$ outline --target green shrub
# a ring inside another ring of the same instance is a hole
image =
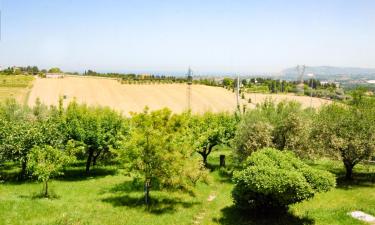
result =
[[[243,209],[260,209],[285,208],[289,205],[295,203],[311,198],[317,193],[329,190],[335,186],[335,177],[331,173],[312,168],[300,160],[290,151],[281,151],[270,148],[266,148],[254,153],[247,159],[245,169],[234,173],[233,179],[235,184],[232,194],[233,199],[236,206]]]

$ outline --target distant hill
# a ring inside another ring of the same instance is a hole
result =
[[[331,79],[344,78],[348,79],[369,78],[374,78],[375,76],[375,69],[371,68],[367,68],[345,67],[341,67],[323,66],[311,67],[307,66],[306,69],[305,74],[312,73],[318,78],[323,79]],[[285,78],[292,79],[296,79],[297,75],[297,71],[296,67],[292,67],[294,68],[289,68],[282,71],[282,73]]]

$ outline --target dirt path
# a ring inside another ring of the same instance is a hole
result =
[[[207,201],[204,205],[204,207],[202,207],[202,211],[196,215],[193,219],[193,224],[201,224],[204,219],[206,218],[207,214],[208,214],[207,209],[208,208],[210,207],[210,203],[215,200],[216,196],[217,198],[217,193],[215,192],[213,192],[208,196]]]

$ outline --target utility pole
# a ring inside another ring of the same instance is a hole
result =
[[[193,73],[190,67],[189,67],[187,75],[187,86],[188,84],[187,89],[187,108],[190,112],[191,108],[191,94],[192,78],[193,80],[192,75]]]
[[[239,97],[240,93],[239,94],[240,90],[239,90],[240,88],[239,75],[237,75],[237,88],[236,92],[237,104],[237,108],[240,112],[240,101]]]
[[[303,94],[304,90],[304,81],[303,79],[306,68],[306,66],[304,65],[300,66],[299,64],[296,69],[297,69],[297,83],[299,82],[299,84],[297,84],[297,91],[298,89],[299,94]]]
[[[257,102],[256,104],[257,100],[257,89],[256,91],[257,86],[257,82],[256,77],[254,81],[255,85],[255,90],[254,95],[255,93],[255,99],[254,103],[256,106]]]
[[[310,108],[312,108],[312,99],[313,85],[313,80],[314,74],[312,73],[310,73],[306,76],[310,77]]]

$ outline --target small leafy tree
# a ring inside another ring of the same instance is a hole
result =
[[[212,151],[215,146],[222,144],[227,144],[232,139],[234,135],[237,122],[234,116],[230,114],[223,113],[215,114],[209,112],[201,115],[192,116],[190,123],[191,123],[190,127],[193,140],[192,139],[194,147],[198,153],[202,156],[204,164],[207,164],[207,158]]]
[[[151,188],[168,188],[188,190],[192,186],[204,175],[205,171],[200,160],[193,155],[194,149],[191,148],[187,130],[187,114],[177,115],[172,115],[170,110],[166,109],[150,112],[146,109],[143,113],[134,114],[131,120],[131,126],[130,135],[124,140],[124,149],[117,151],[119,158],[123,161],[127,171],[132,172],[132,175],[143,181],[145,189],[145,198],[146,204],[149,204],[149,192]]]
[[[51,178],[55,176],[63,174],[61,170],[70,162],[72,161],[72,157],[66,154],[62,151],[47,145],[42,147],[37,146],[33,147],[28,156],[28,162],[27,167],[30,172],[35,176],[36,176],[39,181],[43,182],[44,188],[44,197],[48,197],[48,183]]]
[[[272,131],[273,127],[267,122],[263,121],[248,121],[242,123],[238,129],[232,143],[234,147],[237,159],[241,161],[245,160],[249,156],[255,151],[267,147],[273,147],[272,136]]]
[[[356,101],[355,105],[346,105],[334,104],[323,107],[320,111],[314,122],[314,128],[312,134],[312,136],[317,144],[323,151],[322,153],[330,157],[340,158],[343,162],[346,170],[346,179],[352,179],[353,171],[354,166],[362,161],[371,157],[375,150],[375,112],[374,107],[371,107],[370,104],[358,104]]]
[[[280,150],[291,150],[303,157],[309,156],[309,149],[308,140],[310,132],[311,122],[311,116],[308,112],[301,109],[301,105],[295,102],[282,102],[275,104],[272,99],[268,99],[253,110],[249,110],[244,116],[238,127],[233,143],[234,148],[239,161],[243,161],[253,152],[266,147],[274,147]]]
[[[54,68],[51,68],[47,71],[50,73],[62,73],[61,69],[57,67],[52,67]]]
[[[282,150],[286,149],[291,150],[298,154],[301,157],[307,157],[310,155],[309,148],[309,137],[311,129],[311,117],[308,117],[307,113],[299,109],[289,113],[282,118],[279,124],[275,128],[273,132],[273,141],[276,148]]]
[[[71,102],[68,106],[64,115],[64,127],[65,125],[68,140],[74,140],[82,143],[85,145],[86,153],[86,174],[90,174],[90,168],[97,163],[98,158],[106,154],[110,154],[110,149],[115,147],[115,149],[120,147],[120,143],[127,131],[125,126],[124,120],[120,114],[108,108],[102,107],[90,107],[86,105],[80,105],[75,102]]]
[[[331,173],[324,171],[312,168],[300,160],[290,151],[281,151],[269,148],[254,152],[247,160],[243,170],[234,172],[233,180],[235,184],[232,194],[233,199],[236,206],[243,209],[254,209],[261,210],[286,208],[288,205],[299,202],[312,197],[317,193],[327,191],[335,186],[335,178]]]
[[[38,102],[32,111],[25,107],[19,105],[13,101],[10,101],[1,106],[0,114],[3,119],[3,125],[0,134],[0,150],[6,159],[19,163],[21,167],[20,179],[26,179],[27,171],[28,154],[33,147],[37,145],[50,145],[56,147],[62,145],[63,135],[58,128],[58,124],[49,115],[50,111],[39,103]]]

